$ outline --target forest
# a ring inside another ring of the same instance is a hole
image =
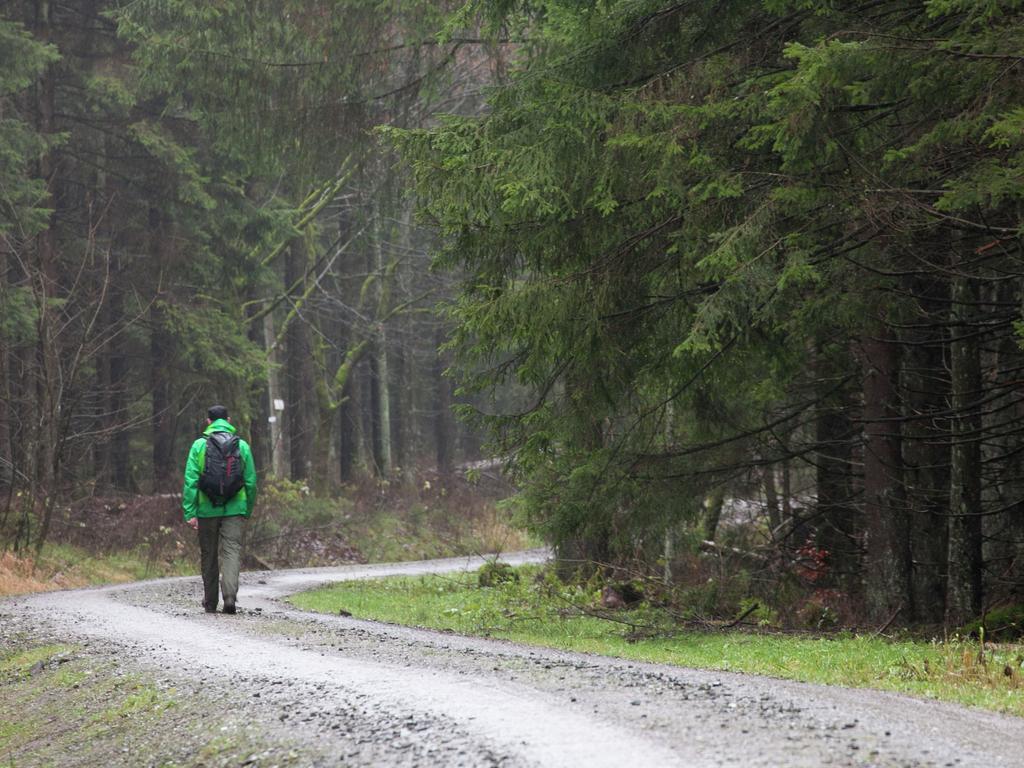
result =
[[[487,456],[500,462],[515,491],[502,509],[555,550],[567,573],[594,565],[693,578],[694,552],[728,552],[839,600],[873,622],[958,626],[993,606],[1024,602],[1024,5],[1018,0],[468,0],[85,0],[0,2],[0,524],[7,546],[43,543],[56,507],[91,495],[168,493],[180,489],[181,461],[210,404],[224,401],[251,442],[262,478],[289,478],[323,498],[341,495],[355,478],[407,483],[422,468],[448,476]]]

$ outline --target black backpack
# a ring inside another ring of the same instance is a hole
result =
[[[215,432],[207,436],[204,468],[198,480],[198,488],[208,496],[215,507],[223,506],[238,493],[244,484],[243,469],[244,469],[237,436],[228,432]]]

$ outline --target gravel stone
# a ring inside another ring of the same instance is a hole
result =
[[[480,567],[481,558],[436,561],[242,574],[238,615],[204,614],[200,606],[202,586],[198,578],[170,579],[97,589],[43,594],[0,601],[0,636],[59,637],[83,647],[98,645],[127,668],[145,670],[178,690],[214,691],[260,722],[276,722],[293,742],[309,748],[298,764],[369,766],[652,766],[717,767],[721,766],[921,768],[936,766],[994,768],[1024,765],[1024,719],[881,692],[810,685],[753,676],[687,669],[526,647],[506,642],[370,622],[341,615],[307,615],[281,601],[285,595],[331,581],[443,572]],[[539,561],[546,553],[532,552],[504,558],[513,563]],[[253,753],[244,764],[263,765],[271,758]]]

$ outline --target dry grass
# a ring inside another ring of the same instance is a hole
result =
[[[0,553],[0,596],[13,595],[40,592],[84,586],[86,582],[81,578],[70,578],[62,573],[47,573],[45,568],[37,569],[35,557],[20,557],[8,552]]]
[[[514,551],[537,546],[538,542],[533,539],[523,530],[512,526],[505,515],[492,505],[488,507],[477,517],[470,522],[470,538],[478,542],[478,547],[481,554],[489,553]]]
[[[0,552],[0,596],[6,596],[125,582],[147,578],[193,573],[195,569],[189,560],[152,560],[144,550],[96,555],[74,546],[63,544],[47,544],[38,558],[28,555],[21,556],[10,552]]]

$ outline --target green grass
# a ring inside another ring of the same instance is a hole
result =
[[[0,680],[27,677],[34,666],[41,662],[45,663],[58,656],[65,655],[71,651],[71,647],[59,645],[45,645],[12,652],[0,659]]]
[[[479,588],[475,574],[421,577],[404,577],[343,583],[293,596],[291,600],[299,608],[328,613],[349,610],[355,617],[499,638],[540,646],[690,667],[750,673],[823,684],[889,690],[1024,716],[1024,689],[1021,685],[1024,646],[1017,644],[979,646],[978,642],[954,641],[945,642],[895,641],[884,638],[846,634],[831,636],[798,636],[770,633],[685,631],[670,637],[630,640],[625,625],[578,614],[577,606],[593,605],[596,596],[578,588],[564,588],[538,575],[537,567],[519,568],[520,580],[491,588]],[[665,617],[652,608],[616,613],[617,617],[641,626],[669,627]]]

